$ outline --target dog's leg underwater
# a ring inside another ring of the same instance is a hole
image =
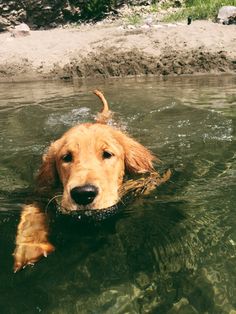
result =
[[[18,225],[16,241],[16,247],[14,253],[14,271],[16,272],[25,266],[34,264],[37,261],[43,256],[47,257],[46,256],[54,250],[53,245],[48,242],[48,223],[47,214],[42,211],[39,205],[35,203],[36,204],[26,205],[24,206],[19,225]]]

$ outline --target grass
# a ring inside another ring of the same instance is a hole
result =
[[[137,26],[141,24],[143,20],[141,16],[138,14],[133,14],[125,18],[127,24],[128,24],[132,25]]]
[[[169,22],[178,21],[187,19],[188,16],[191,16],[193,20],[202,19],[215,19],[218,13],[219,8],[226,5],[236,6],[236,0],[186,0],[186,4],[184,8],[181,9],[177,12],[165,17],[164,21]]]
[[[167,2],[160,5],[158,4],[151,4],[150,7],[150,12],[155,13],[159,11],[161,9],[166,10],[170,8],[171,7],[172,7],[170,3]]]
[[[156,13],[161,10],[166,10],[172,7],[173,7],[173,3],[167,1],[167,2],[162,3],[160,4],[156,3],[152,3],[150,6],[150,12],[152,13]]]

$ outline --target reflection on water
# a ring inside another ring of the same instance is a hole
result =
[[[113,80],[102,82],[67,83],[49,82],[0,84],[0,147],[1,151],[0,174],[0,302],[1,313],[201,313],[229,313],[236,309],[236,212],[235,207],[236,165],[235,142],[236,112],[236,76],[214,77],[175,78],[166,80],[146,79]],[[91,120],[100,108],[100,103],[90,91],[97,87],[104,91],[115,114],[116,124],[158,154],[165,168],[170,167],[174,172],[170,182],[150,195],[135,200],[116,216],[95,224],[78,221],[72,217],[58,216],[52,222],[52,241],[58,250],[49,257],[41,261],[33,268],[29,268],[15,275],[12,272],[12,254],[20,206],[31,192],[34,174],[39,164],[41,155],[49,143],[74,124]]]

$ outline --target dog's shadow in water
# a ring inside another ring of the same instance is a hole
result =
[[[170,246],[171,241],[175,247],[176,237],[178,232],[178,224],[186,219],[183,209],[183,202],[157,201],[155,192],[147,196],[141,196],[135,199],[126,199],[124,204],[119,207],[119,210],[108,217],[98,217],[74,215],[74,216],[58,214],[52,215],[50,226],[51,233],[50,240],[56,247],[56,251],[46,260],[41,264],[49,263],[47,267],[54,268],[53,272],[60,273],[62,269],[66,269],[72,273],[86,267],[87,271],[93,274],[91,281],[99,282],[102,272],[109,283],[109,274],[120,280],[127,278],[127,274],[134,271],[152,271],[154,259],[153,250],[150,252],[150,246],[160,247]],[[159,188],[158,194],[165,193],[165,186]]]
[[[11,287],[5,287],[5,292],[11,288],[11,296],[9,300],[22,298],[30,285],[33,299],[37,300],[36,295],[41,295],[40,308],[46,308],[54,303],[48,299],[47,292],[51,289],[60,295],[66,290],[71,291],[77,296],[84,295],[85,291],[99,293],[100,289],[108,289],[114,285],[134,280],[135,276],[140,273],[145,272],[152,278],[158,276],[165,278],[167,273],[172,274],[182,269],[186,269],[186,264],[194,266],[197,262],[198,251],[202,248],[195,247],[194,252],[188,237],[195,231],[190,230],[194,223],[186,214],[188,203],[181,200],[173,200],[177,189],[182,189],[186,181],[181,184],[181,174],[175,173],[169,183],[160,187],[149,195],[136,198],[126,199],[124,204],[115,212],[107,217],[97,217],[75,215],[75,216],[59,214],[54,211],[50,218],[50,240],[57,249],[48,258],[44,258],[33,267],[28,267],[16,274],[4,274],[3,281],[12,277]],[[16,228],[18,213],[13,213],[13,222],[9,222],[4,226],[13,234]],[[10,272],[12,268],[8,265],[13,265],[13,258],[8,256],[4,268]],[[9,248],[13,250],[13,245],[9,245],[3,257],[11,253]],[[14,240],[14,236],[11,234],[6,243]],[[14,197],[20,202],[18,193]],[[27,308],[31,302],[26,300]],[[22,304],[22,311],[26,308]],[[183,244],[188,243],[189,247]]]

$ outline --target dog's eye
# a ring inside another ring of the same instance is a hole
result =
[[[114,154],[108,151],[103,151],[102,157],[104,158],[102,159],[110,159],[113,155]]]
[[[72,160],[72,154],[70,153],[68,153],[62,156],[62,161],[66,163],[70,163]]]

